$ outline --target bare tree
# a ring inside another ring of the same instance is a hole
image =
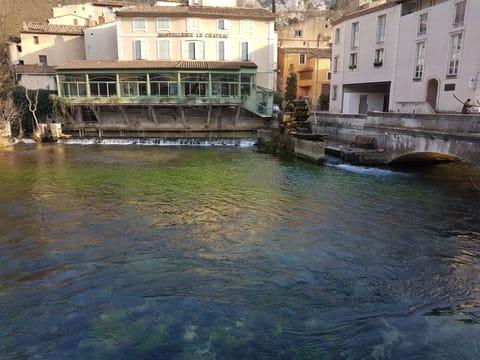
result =
[[[37,111],[39,90],[36,90],[35,95],[33,99],[29,96],[27,88],[25,88],[25,96],[28,102],[28,109],[32,115],[32,116],[34,120],[34,126],[33,133],[34,137],[38,142],[41,138],[40,129],[38,118],[36,113]]]
[[[0,100],[0,135],[10,135],[12,125],[18,122],[21,132],[23,133],[21,126],[21,117],[20,113],[11,98],[8,98],[4,100]]]

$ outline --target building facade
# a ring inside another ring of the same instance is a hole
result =
[[[274,15],[269,11],[263,9],[224,7],[192,6],[138,6],[123,8],[117,12],[117,43],[119,60],[168,60],[235,61],[253,61],[257,66],[257,85],[267,88],[273,89],[276,70],[276,48],[277,40],[274,28]]]
[[[63,5],[52,7],[53,17],[48,19],[48,23],[52,24],[56,24],[80,26],[95,26],[115,21],[115,12],[123,6],[136,5],[132,2],[104,0],[97,1],[87,2],[77,4]]]
[[[179,5],[171,6],[164,3],[154,6],[127,6],[116,12],[116,42],[118,53],[117,59],[100,59],[69,62],[56,68],[59,97],[69,104],[71,111],[67,125],[70,129],[90,127],[104,131],[132,131],[136,129],[147,131],[211,131],[252,130],[263,126],[263,119],[272,117],[276,39],[274,29],[274,16],[271,12],[260,9]],[[97,53],[101,55],[101,42],[91,41],[91,54]],[[87,37],[95,31],[106,25],[86,30]]]
[[[331,112],[350,113],[365,113],[369,111],[415,112],[419,113],[456,112],[460,111],[463,101],[470,97],[476,103],[479,99],[480,43],[476,38],[480,32],[480,24],[474,16],[480,11],[480,2],[472,0],[437,0],[433,1],[410,0],[389,3],[346,15],[334,22],[334,40],[332,54],[332,77],[330,101]]]
[[[11,44],[9,48],[9,56],[17,83],[31,89],[42,89],[56,90],[55,76],[54,67],[72,60],[85,59],[84,27],[80,26],[61,25],[36,22],[25,23],[20,33],[20,44]]]
[[[398,56],[393,93],[392,111],[409,112],[459,112],[462,107],[462,102],[469,98],[477,105],[480,98],[480,42],[478,38],[480,31],[480,23],[476,17],[480,12],[480,1],[472,0],[437,0],[433,6],[424,1],[405,1],[400,5],[401,11],[399,26]]]
[[[321,94],[329,95],[330,84],[331,32],[331,27],[327,12],[323,11],[296,11],[281,14],[278,20],[278,64],[277,91],[284,93],[286,89],[287,79],[292,68],[297,77],[297,97],[308,98],[315,109],[320,109],[318,100]]]
[[[302,98],[308,98],[313,106],[320,110],[319,98],[321,94],[328,95],[330,91],[330,74],[331,48],[325,48],[283,47],[279,49],[278,61],[279,65],[278,84],[277,90],[283,93],[286,89],[287,79],[290,74],[290,68],[297,74],[297,97]],[[323,107],[321,110],[327,110]]]

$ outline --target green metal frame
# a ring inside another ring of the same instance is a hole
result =
[[[155,69],[115,70],[97,69],[99,70],[57,70],[58,95],[71,103],[141,103],[163,103],[167,102],[188,103],[194,100],[207,104],[224,103],[241,104],[248,110],[262,117],[272,117],[273,97],[273,90],[263,88],[255,86],[256,69],[241,69],[237,71],[227,70],[212,70],[208,71]]]

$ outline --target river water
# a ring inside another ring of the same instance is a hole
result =
[[[110,143],[21,144],[0,152],[0,359],[401,359],[480,359],[480,218],[478,210],[480,193],[470,180],[480,180],[479,169],[461,163],[397,168],[363,168],[328,159],[324,166],[259,153],[249,142],[196,144]]]

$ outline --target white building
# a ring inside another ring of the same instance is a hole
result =
[[[478,81],[480,64],[480,43],[477,38],[480,33],[480,23],[473,17],[480,12],[480,0],[436,0],[433,6],[431,1],[413,0],[402,0],[388,3],[347,15],[333,22],[334,28],[334,39],[332,55],[332,71],[330,108],[331,112],[350,113],[364,113],[371,111],[417,112],[422,113],[445,112],[458,112],[462,106],[457,99],[479,99]]]
[[[392,94],[392,110],[403,112],[458,112],[462,105],[455,97],[464,101],[470,97],[476,103],[480,98],[479,78],[480,64],[480,22],[477,17],[480,12],[480,0],[437,0],[435,6],[427,6],[420,1],[404,1],[401,5],[398,58],[395,75],[395,84]]]
[[[117,24],[114,22],[100,25],[94,27],[90,27],[84,30],[85,50],[85,56],[86,60],[114,60],[118,59],[117,36]]]
[[[85,2],[80,4],[60,5],[52,8],[53,17],[47,20],[51,24],[56,24],[82,26],[94,26],[115,21],[115,16],[114,12],[124,6],[134,5],[134,3],[123,1],[101,0],[97,1]]]

